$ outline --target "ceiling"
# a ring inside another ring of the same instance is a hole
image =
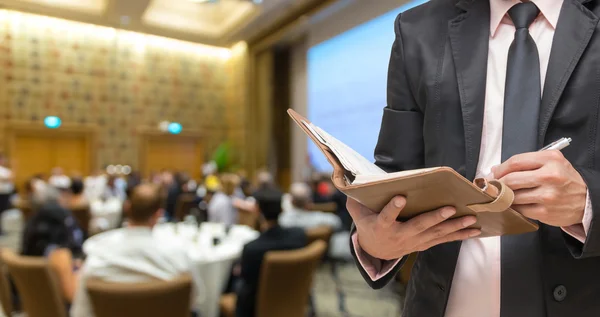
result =
[[[310,3],[319,2],[314,0],[223,0],[200,3],[202,0],[0,0],[0,7],[33,13],[141,32],[218,46],[230,46],[236,42],[249,39],[272,26],[289,13]]]

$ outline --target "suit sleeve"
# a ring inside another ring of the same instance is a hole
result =
[[[566,243],[572,255],[578,259],[600,256],[600,222],[595,222],[595,220],[600,219],[600,173],[599,171],[587,168],[580,168],[576,167],[576,168],[588,186],[588,204],[590,207],[587,214],[586,225],[588,222],[585,240],[583,243],[581,241],[566,233],[563,234]]]
[[[378,141],[375,151],[376,164],[388,172],[393,172],[423,167],[424,163],[423,126],[423,114],[417,103],[411,90],[410,83],[407,77],[406,67],[407,63],[401,28],[401,14],[395,21],[395,31],[396,37],[392,49],[388,72],[387,97],[387,105],[384,110]],[[396,265],[383,276],[374,281],[360,263],[351,239],[351,251],[362,276],[371,287],[377,289],[386,285],[397,273],[406,260],[397,261]],[[352,234],[356,230],[353,225]]]

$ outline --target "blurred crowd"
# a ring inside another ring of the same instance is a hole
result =
[[[74,305],[72,312],[74,316],[90,316],[90,304],[81,290],[80,274],[87,274],[81,268],[84,263],[90,268],[87,272],[88,277],[98,275],[118,280],[135,281],[146,278],[170,279],[189,270],[185,257],[186,251],[166,245],[164,241],[157,241],[148,233],[159,223],[180,222],[199,224],[205,222],[222,224],[228,227],[242,224],[260,232],[259,238],[245,246],[242,257],[232,270],[230,280],[224,292],[238,294],[237,316],[253,316],[260,265],[266,252],[274,250],[287,250],[301,248],[308,244],[306,230],[326,227],[329,232],[329,257],[346,260],[351,258],[348,242],[351,220],[346,209],[346,197],[335,189],[327,175],[315,174],[309,180],[292,184],[286,194],[281,190],[268,171],[259,172],[254,180],[250,180],[242,170],[236,173],[207,173],[200,179],[192,179],[188,173],[166,170],[152,173],[145,178],[135,171],[125,174],[110,174],[104,169],[87,176],[65,174],[63,167],[56,167],[47,175],[32,175],[21,188],[13,183],[14,177],[5,159],[0,155],[0,207],[2,211],[12,208],[20,210],[25,223],[22,233],[21,254],[27,256],[46,257],[59,276],[65,303]],[[88,247],[84,253],[84,242],[89,238],[96,241],[93,249]],[[115,221],[101,222],[109,214]],[[140,263],[145,263],[149,266],[140,270]]]

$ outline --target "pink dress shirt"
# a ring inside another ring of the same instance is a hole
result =
[[[501,281],[500,272],[501,258],[500,237],[463,240],[461,247],[450,292],[445,317],[477,316],[482,317],[500,317],[500,293]],[[508,50],[514,38],[515,28],[507,14],[508,9],[521,1],[515,0],[490,0],[490,29],[487,80],[484,117],[482,133],[481,148],[476,177],[484,177],[490,173],[493,166],[501,163],[503,111]],[[540,63],[541,86],[543,88],[554,34],[563,0],[532,0],[542,12],[528,29],[538,48]],[[372,257],[360,249],[357,234],[353,234],[352,241],[360,264],[374,281],[386,275],[399,261],[383,261]],[[561,228],[584,244],[591,222],[592,215],[591,202],[588,193],[582,224]]]

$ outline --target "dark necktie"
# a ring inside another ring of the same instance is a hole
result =
[[[528,28],[538,15],[539,10],[534,3],[530,2],[515,4],[508,12],[516,28],[515,38],[510,47],[508,57],[505,93],[502,148],[502,162],[516,154],[535,151],[537,144],[538,121],[541,98],[539,57],[536,44],[530,34]],[[540,271],[541,256],[538,232],[517,235],[505,236],[501,238],[501,317],[538,317],[545,316],[545,305],[543,284]]]
[[[541,98],[539,57],[536,44],[530,34],[528,28],[539,14],[539,10],[533,2],[515,4],[508,12],[516,28],[514,40],[509,49],[505,90],[502,150],[502,162],[516,154],[535,151],[537,144],[538,121]]]

